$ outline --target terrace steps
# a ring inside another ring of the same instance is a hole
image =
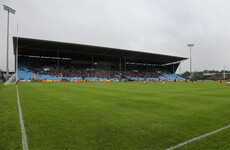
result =
[[[62,79],[66,79],[65,78],[62,74],[61,72],[60,75],[62,78]]]
[[[36,81],[37,79],[36,73],[33,73],[33,76]]]

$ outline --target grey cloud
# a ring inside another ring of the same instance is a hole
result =
[[[205,68],[212,69],[222,69],[225,64],[230,69],[230,53],[228,44],[230,39],[230,22],[228,18],[230,18],[230,2],[227,0],[163,0],[109,0],[111,1],[103,0],[98,1],[96,0],[53,0],[45,1],[47,0],[32,1],[28,0],[18,1],[10,1],[4,0],[0,2],[1,6],[8,3],[17,10],[16,15],[11,17],[11,36],[16,35],[16,24],[19,23],[19,36],[43,39],[96,45],[129,49],[180,56],[189,57],[189,50],[186,44],[192,42],[196,44],[193,50],[193,69],[201,70]],[[5,70],[6,29],[6,12],[0,8],[0,33],[0,68]],[[189,70],[189,61],[182,62],[182,71]],[[14,61],[13,63],[12,45],[11,47],[11,69],[13,69]]]

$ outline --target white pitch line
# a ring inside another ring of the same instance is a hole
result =
[[[18,103],[19,115],[21,128],[22,140],[22,142],[23,150],[30,150],[28,149],[27,138],[25,128],[23,120],[22,112],[20,102],[18,88],[17,83],[16,85],[17,95]]]
[[[187,144],[195,141],[203,138],[211,135],[221,131],[225,129],[230,128],[230,125],[223,127],[217,130],[213,131],[209,133],[207,133],[198,137],[191,139],[177,145],[166,149],[167,150],[173,150]]]

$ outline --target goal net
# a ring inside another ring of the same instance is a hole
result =
[[[5,85],[15,85],[16,83],[16,73],[12,74],[10,78],[3,84]]]

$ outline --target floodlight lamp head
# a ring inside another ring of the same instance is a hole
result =
[[[194,44],[187,44],[188,47],[194,47]]]
[[[15,14],[16,10],[13,9],[5,5],[3,5],[4,9],[5,10],[13,14]]]

